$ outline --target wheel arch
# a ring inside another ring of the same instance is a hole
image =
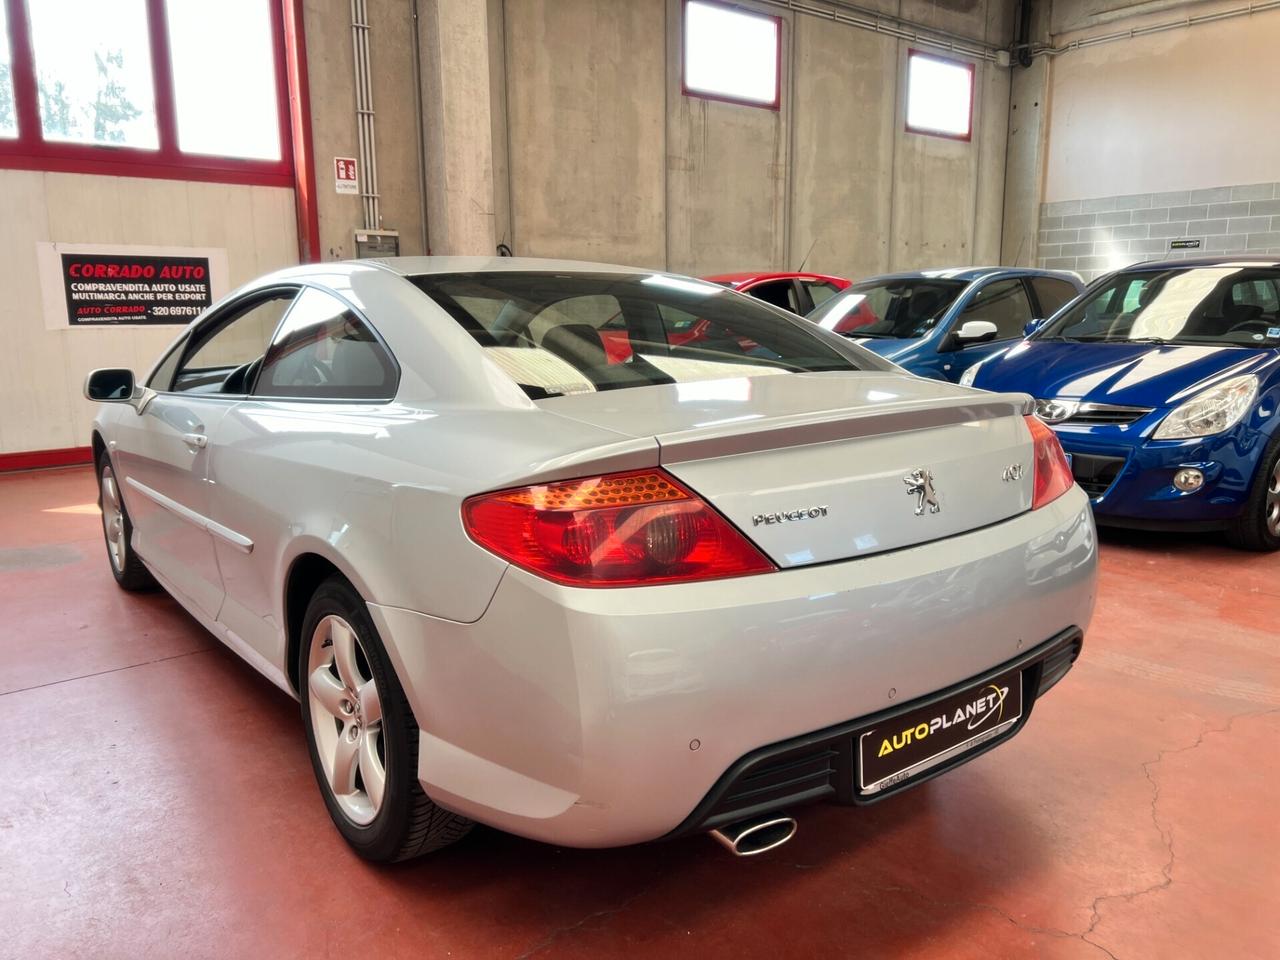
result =
[[[295,696],[301,694],[301,677],[300,654],[302,643],[302,626],[310,600],[323,582],[336,575],[346,580],[359,595],[368,603],[369,595],[364,585],[349,567],[344,558],[337,556],[318,543],[304,543],[287,562],[283,585],[282,610],[286,644],[284,668]]]

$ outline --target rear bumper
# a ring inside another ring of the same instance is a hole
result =
[[[911,788],[971,760],[1016,735],[1028,721],[1036,700],[1065,676],[1079,655],[1084,639],[1080,629],[1072,627],[1024,655],[932,695],[897,708],[753,751],[731,766],[694,811],[668,838],[674,838],[719,827],[728,823],[821,800],[832,800],[843,804],[866,805]],[[1024,709],[1017,723],[999,736],[958,753],[895,786],[866,797],[856,791],[859,732],[986,681],[1013,668],[1022,671]]]
[[[562,587],[509,568],[487,612],[471,625],[445,621],[401,609],[370,605],[421,728],[419,779],[432,797],[447,808],[509,832],[570,846],[612,846],[661,838],[686,824],[729,769],[755,750],[908,704],[1018,658],[1044,639],[1090,621],[1096,579],[1096,536],[1086,496],[1076,488],[1045,508],[947,540],[870,557],[730,580],[643,588],[593,590]]]

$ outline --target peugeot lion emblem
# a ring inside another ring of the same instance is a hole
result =
[[[916,516],[922,516],[927,505],[930,514],[937,514],[941,510],[933,482],[933,476],[930,470],[921,468],[913,471],[905,476],[903,480],[907,486],[907,494],[917,496],[917,503],[914,511]]]

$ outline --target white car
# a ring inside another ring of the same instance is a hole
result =
[[[791,837],[793,808],[811,800],[869,804],[968,760],[1020,731],[1039,696],[1071,668],[1094,606],[1096,547],[1092,516],[1051,431],[1031,416],[1028,396],[984,393],[916,377],[817,326],[710,283],[632,268],[549,261],[427,258],[321,264],[280,271],[241,288],[191,324],[143,379],[117,368],[90,373],[85,395],[104,403],[92,429],[111,571],[126,590],[158,583],[246,661],[300,701],[315,772],[336,827],[361,855],[380,862],[411,857],[458,839],[474,821],[555,844],[607,847],[709,830],[740,855],[761,852]]]

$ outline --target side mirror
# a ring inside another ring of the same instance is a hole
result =
[[[948,335],[942,346],[943,351],[953,351],[963,349],[969,346],[994,340],[998,335],[998,327],[990,321],[972,320],[965,322],[957,329]]]
[[[1024,337],[1029,337],[1044,325],[1047,320],[1043,318],[1033,319],[1026,324],[1023,329]]]
[[[101,368],[93,371],[87,376],[84,387],[84,394],[87,399],[97,402],[130,402],[134,399],[135,381],[133,371],[123,368]]]

